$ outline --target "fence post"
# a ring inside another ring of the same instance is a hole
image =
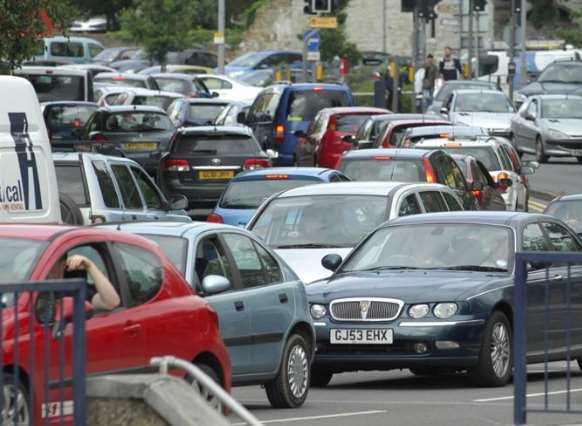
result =
[[[526,360],[527,343],[526,322],[527,296],[527,264],[521,253],[517,253],[515,258],[516,266],[514,289],[514,316],[513,339],[514,355],[513,359],[514,363],[514,425],[522,425],[526,424],[526,385],[527,381]]]
[[[82,426],[86,424],[86,392],[85,369],[86,359],[85,324],[86,316],[85,311],[86,289],[86,282],[83,280],[83,284],[74,295],[73,343],[73,382],[74,404],[74,422],[75,426]]]

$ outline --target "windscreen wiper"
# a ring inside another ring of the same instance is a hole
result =
[[[326,244],[312,243],[306,243],[302,244],[300,243],[298,244],[289,244],[276,246],[273,248],[277,249],[306,248],[346,248],[346,246],[341,245],[337,245],[325,243]]]
[[[473,271],[482,272],[507,272],[507,269],[487,266],[473,265],[458,265],[458,266],[434,268],[434,269],[447,270]]]

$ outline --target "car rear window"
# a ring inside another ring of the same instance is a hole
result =
[[[472,156],[481,161],[489,171],[501,170],[502,168],[496,155],[492,147],[486,146],[481,147],[459,147],[455,148],[449,147],[440,148],[452,154],[456,153],[466,155]]]
[[[341,171],[354,181],[388,181],[411,182],[425,182],[425,176],[422,161],[418,160],[411,160],[382,158],[377,160],[373,159],[351,160],[342,162]]]
[[[369,117],[369,115],[361,114],[355,114],[351,115],[342,115],[336,116],[336,131],[341,132],[356,133],[358,129]]]
[[[173,125],[167,115],[161,113],[151,112],[134,112],[129,111],[111,114],[106,118],[104,126],[104,131],[109,132],[127,132],[170,131],[174,129]]]
[[[216,155],[259,154],[261,151],[259,146],[255,139],[251,137],[243,135],[182,135],[177,138],[174,144],[173,152],[180,154],[201,154]]]
[[[60,101],[81,101],[85,100],[85,78],[80,76],[52,75],[21,75],[31,82],[38,96],[39,102]]]
[[[287,112],[287,121],[292,122],[313,121],[318,112],[325,108],[348,106],[349,102],[348,96],[346,92],[337,90],[325,90],[309,89],[311,90],[292,91],[289,97]]]
[[[267,176],[264,180],[241,181],[231,182],[224,194],[220,203],[220,207],[232,209],[251,209],[258,208],[262,202],[272,195],[279,192],[290,189],[322,182],[316,179],[272,179]]]
[[[159,87],[162,91],[172,92],[182,94],[186,96],[192,96],[192,84],[182,79],[160,78],[155,78],[156,81]]]
[[[83,177],[80,164],[70,165],[56,164],[55,167],[59,191],[64,193],[70,196],[78,206],[87,206],[90,204]]]
[[[54,132],[62,129],[81,128],[87,121],[93,112],[97,110],[97,106],[89,105],[53,105],[55,106],[50,106],[46,114],[46,121],[48,129]]]
[[[174,100],[174,98],[167,96],[136,96],[131,104],[136,105],[142,105],[158,107],[166,111],[169,106]]]
[[[146,81],[139,79],[130,79],[123,77],[101,77],[97,76],[95,79],[95,82],[102,83],[113,86],[133,87],[140,88],[147,88]]]
[[[51,42],[50,47],[50,52],[51,56],[60,57],[73,57],[82,58],[84,55],[83,43],[67,42]]]
[[[195,104],[190,104],[190,121],[200,125],[210,125],[214,123],[216,119],[226,106],[227,105],[213,104]]]

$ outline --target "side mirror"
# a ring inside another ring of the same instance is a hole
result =
[[[277,151],[270,149],[266,149],[266,153],[270,159],[275,159],[279,157],[279,153]]]
[[[535,173],[535,169],[533,167],[529,166],[522,166],[520,172],[522,173],[520,174],[525,176],[529,175],[533,175]]]
[[[169,201],[171,211],[172,210],[186,210],[188,207],[189,203],[187,197],[181,194],[172,195]]]
[[[242,124],[246,124],[247,122],[247,118],[246,113],[241,111],[237,114],[236,119],[237,123]]]
[[[215,92],[211,92],[211,96],[212,98],[216,98],[220,96],[219,93]]]
[[[341,140],[346,143],[352,144],[357,141],[356,140],[354,135],[346,135],[342,137]]]
[[[440,113],[444,115],[447,115],[449,111],[447,107],[441,107],[440,109]]]
[[[504,192],[510,187],[514,184],[513,183],[512,179],[508,178],[504,179],[500,179],[496,184],[496,188],[501,191]]]
[[[535,121],[536,119],[535,115],[534,115],[531,113],[530,112],[526,112],[525,115],[525,119],[529,121]]]
[[[529,167],[534,169],[535,170],[539,168],[540,166],[539,162],[535,161],[527,161],[523,163],[523,166]]]
[[[469,185],[469,190],[474,191],[482,191],[484,188],[484,186],[482,182],[475,181],[470,184]]]
[[[203,279],[202,284],[202,288],[206,296],[207,295],[213,295],[227,291],[231,288],[231,284],[229,280],[225,277],[217,275],[208,275]]]
[[[263,63],[259,65],[258,68],[259,69],[263,70],[264,69],[268,69],[269,67],[269,65],[265,63]]]
[[[341,264],[343,259],[340,255],[336,254],[328,254],[322,258],[321,263],[324,268],[329,270],[333,272],[335,272]]]

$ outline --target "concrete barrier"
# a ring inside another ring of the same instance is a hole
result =
[[[184,380],[167,375],[157,374],[147,375],[112,375],[87,379],[87,424],[91,426],[120,426],[124,425],[157,426],[226,426],[230,424],[224,417],[210,407],[201,397],[196,390],[189,386]]]

